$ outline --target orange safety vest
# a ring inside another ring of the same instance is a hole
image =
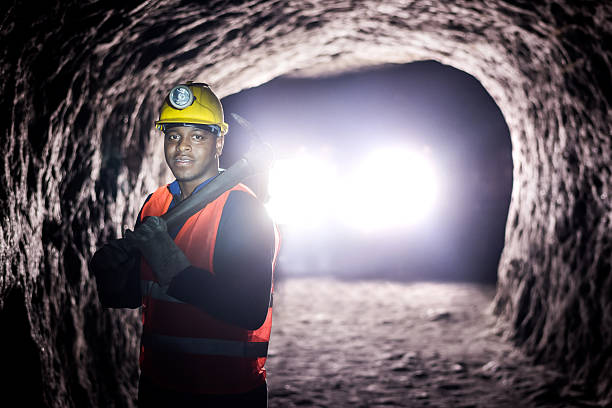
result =
[[[272,308],[270,304],[264,324],[256,330],[249,330],[218,320],[202,310],[163,293],[149,265],[143,260],[141,264],[141,290],[143,301],[143,331],[140,354],[141,374],[165,389],[200,394],[229,394],[247,392],[263,384],[266,377],[265,365],[272,321]],[[174,240],[178,247],[182,249],[192,265],[214,274],[213,258],[218,228],[224,206],[231,191],[238,190],[254,194],[248,187],[239,184],[216,199],[186,221]],[[154,192],[141,211],[141,221],[147,216],[160,216],[167,211],[173,198],[167,186],[162,186]],[[278,231],[275,226],[275,252],[272,264],[274,269],[279,241]]]

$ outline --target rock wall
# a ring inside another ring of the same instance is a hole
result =
[[[207,3],[172,0],[155,2],[81,1],[49,1],[33,6],[29,1],[7,0],[0,5],[0,132],[3,148],[0,196],[0,328],[1,386],[3,398],[16,394],[22,401],[53,406],[133,406],[137,375],[138,317],[135,311],[101,310],[86,263],[96,246],[130,226],[145,194],[167,175],[159,153],[159,139],[151,126],[164,93],[178,81],[190,78],[211,83],[221,97],[286,74],[319,76],[379,64],[434,59],[466,71],[479,79],[498,103],[509,126],[513,143],[514,185],[494,311],[510,325],[512,338],[538,359],[565,368],[576,386],[588,386],[602,403],[612,403],[612,318],[611,159],[612,51],[612,4],[602,1],[402,1],[212,1]]]

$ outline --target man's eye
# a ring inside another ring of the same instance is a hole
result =
[[[197,133],[199,134],[194,134],[193,137],[194,140],[201,141],[205,139],[206,138],[205,135],[201,134]]]
[[[171,141],[176,141],[180,139],[180,136],[177,134],[169,134],[168,136],[167,134],[167,139]]]

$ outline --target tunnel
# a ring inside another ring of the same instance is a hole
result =
[[[0,134],[4,145],[1,200],[0,349],[2,399],[15,397],[32,406],[134,406],[138,378],[139,316],[132,311],[102,309],[86,263],[100,243],[119,235],[133,223],[143,199],[167,174],[152,125],[166,91],[186,78],[210,83],[221,98],[286,75],[315,78],[384,64],[434,60],[472,74],[496,101],[509,127],[512,145],[513,187],[492,313],[504,328],[504,335],[537,364],[545,364],[567,374],[567,381],[559,387],[584,390],[601,406],[612,405],[612,278],[611,124],[612,88],[612,5],[603,1],[422,1],[213,1],[204,3],[176,0],[153,2],[51,1],[32,6],[25,1],[9,0],[0,5],[0,114]]]

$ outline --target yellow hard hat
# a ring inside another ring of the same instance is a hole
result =
[[[155,123],[156,127],[163,131],[166,124],[205,125],[212,125],[218,127],[219,131],[219,135],[224,135],[228,130],[228,124],[224,122],[224,118],[223,109],[220,101],[207,84],[188,81],[184,84],[177,85],[170,91],[161,108],[159,119]]]

